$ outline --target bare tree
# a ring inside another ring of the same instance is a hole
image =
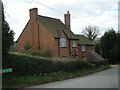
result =
[[[89,40],[94,41],[96,37],[100,34],[98,26],[89,26],[91,25],[88,26],[83,29],[82,28],[82,32]]]

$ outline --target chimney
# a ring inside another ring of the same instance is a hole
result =
[[[30,15],[30,19],[36,19],[37,15],[38,17],[38,12],[37,8],[33,8],[29,10]]]
[[[69,11],[66,12],[68,13],[64,15],[65,24],[71,31],[70,20],[70,16]]]

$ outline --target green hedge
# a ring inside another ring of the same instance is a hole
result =
[[[3,68],[12,68],[13,70],[13,72],[11,73],[4,73],[3,76],[30,76],[42,74],[55,72],[62,71],[68,72],[72,72],[77,70],[86,69],[94,68],[94,64],[93,66],[92,64],[82,60],[78,60],[66,61],[54,61],[49,58],[48,59],[40,57],[38,58],[39,57],[29,56],[24,55],[12,54],[8,54],[7,59],[4,59],[3,62]]]
[[[31,55],[44,57],[52,57],[52,54],[50,50],[45,51],[41,50],[34,51],[32,50],[25,50],[23,53],[26,55]]]
[[[96,67],[101,67],[99,66],[108,64],[108,59],[103,59],[105,60],[97,60],[99,61],[95,60],[97,61],[93,61],[90,63],[95,64]]]

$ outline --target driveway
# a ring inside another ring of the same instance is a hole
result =
[[[103,71],[88,75],[81,77],[69,79],[61,81],[59,81],[51,83],[39,85],[27,87],[25,88],[118,88],[118,66],[112,66],[114,67]]]

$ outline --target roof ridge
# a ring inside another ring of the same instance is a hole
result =
[[[37,15],[41,17],[48,18],[57,20],[61,20],[60,19],[47,16],[39,15]]]
[[[85,36],[82,34],[74,34],[77,36]]]

